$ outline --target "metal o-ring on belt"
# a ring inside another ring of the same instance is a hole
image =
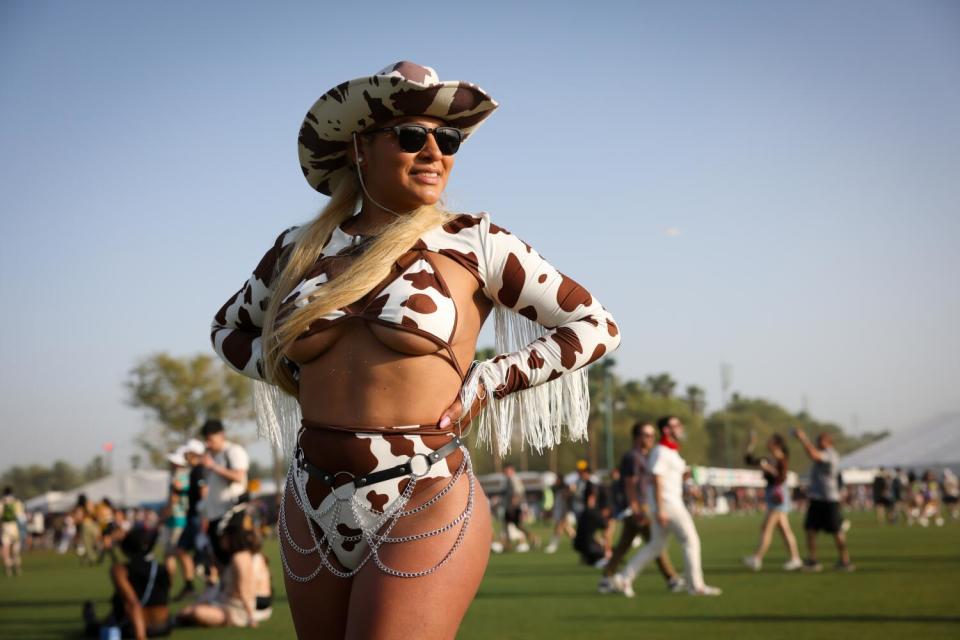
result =
[[[349,472],[343,471],[332,473],[322,470],[305,459],[302,449],[298,449],[296,463],[299,468],[305,470],[313,477],[318,479],[328,485],[336,497],[343,499],[349,498],[357,489],[407,475],[419,478],[426,476],[433,465],[446,458],[461,446],[463,440],[458,436],[454,436],[450,442],[428,454],[420,453],[416,454],[405,463],[386,469],[374,472],[358,478]],[[352,481],[339,486],[335,486],[336,478],[342,475],[353,477]]]

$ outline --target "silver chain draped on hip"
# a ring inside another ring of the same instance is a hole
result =
[[[333,499],[327,507],[321,511],[312,506],[306,492],[308,473],[291,463],[287,476],[285,494],[289,492],[304,515],[312,543],[312,547],[303,547],[295,542],[287,524],[286,495],[281,499],[277,528],[281,537],[280,556],[286,574],[292,580],[303,583],[311,581],[324,567],[333,575],[344,578],[355,576],[371,559],[382,572],[395,577],[415,578],[432,574],[443,566],[462,544],[473,510],[475,494],[475,478],[469,451],[462,445],[463,459],[447,485],[424,503],[410,509],[404,509],[415,489],[419,477],[412,475],[404,490],[392,504],[379,513],[364,505],[356,492],[344,499],[330,493]],[[461,528],[451,548],[433,567],[418,571],[403,571],[387,566],[380,557],[379,551],[382,544],[392,544],[423,540],[449,531],[462,522]],[[433,530],[416,534],[390,537],[390,533],[400,518],[421,512],[438,502],[448,493],[465,472],[468,478],[469,489],[465,508],[454,520]],[[369,551],[354,569],[344,571],[334,566],[330,559],[334,544],[341,542],[358,542],[362,539],[368,545]],[[304,556],[317,553],[321,563],[309,575],[297,575],[290,566],[284,541],[298,554]],[[335,530],[343,506],[350,508],[361,531],[360,535],[344,535]],[[364,527],[361,511],[377,517],[371,525]],[[318,524],[324,537],[319,540],[312,523]],[[330,526],[326,526],[320,519],[331,512]]]

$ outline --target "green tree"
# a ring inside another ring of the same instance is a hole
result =
[[[97,454],[83,470],[83,482],[91,482],[109,475],[110,471],[107,467],[106,463],[103,457]]]
[[[87,471],[102,467],[102,459],[98,464],[95,459],[82,470],[62,460],[57,460],[49,467],[36,464],[24,466],[16,466],[6,469],[0,476],[0,486],[11,486],[15,495],[22,499],[28,499],[49,491],[67,491],[75,488],[90,480],[98,478],[95,473],[87,479]]]
[[[666,398],[671,398],[677,385],[676,381],[671,377],[669,373],[664,372],[659,374],[647,376],[645,383],[650,392],[656,395]]]
[[[686,393],[684,400],[690,409],[691,413],[697,416],[703,416],[706,404],[706,393],[702,388],[696,385],[690,385],[686,387]]]
[[[146,450],[154,466],[163,466],[165,454],[191,437],[206,418],[249,420],[253,417],[250,380],[233,372],[210,355],[201,354],[190,357],[175,357],[163,352],[142,359],[130,372],[126,384],[129,405],[146,410],[152,425],[138,437],[138,443]]]
[[[879,438],[881,434],[865,434],[863,438],[850,437],[836,424],[817,420],[803,412],[794,414],[773,402],[764,399],[749,398],[735,392],[727,409],[715,412],[707,418],[707,430],[711,436],[708,457],[710,464],[722,465],[724,457],[723,423],[726,418],[730,430],[731,448],[731,460],[734,465],[742,464],[742,455],[752,430],[757,434],[758,450],[762,450],[765,442],[772,434],[777,433],[786,438],[791,451],[790,468],[799,472],[805,471],[811,463],[799,444],[792,436],[792,430],[797,427],[803,428],[812,438],[821,433],[828,433],[833,436],[835,447],[841,455]]]

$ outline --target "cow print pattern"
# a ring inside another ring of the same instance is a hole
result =
[[[319,521],[325,531],[336,531],[343,536],[358,536],[362,530],[371,531],[382,514],[394,505],[410,481],[410,477],[405,476],[370,485],[358,490],[353,497],[359,508],[353,509],[348,502],[342,502],[339,509],[332,508],[337,499],[328,489],[324,488],[324,496],[315,507],[321,515]],[[345,452],[354,464],[350,465],[352,475],[359,476],[391,468],[409,461],[412,456],[419,454],[427,455],[442,445],[429,446],[420,435],[395,434],[383,435],[358,432],[353,443]],[[339,539],[331,541],[331,549],[346,570],[355,569],[368,552],[368,546],[361,537],[360,541]],[[451,457],[431,466],[421,480],[451,478],[456,470]],[[296,473],[295,468],[291,466],[290,473]],[[326,469],[331,472],[342,469]],[[337,522],[333,519],[338,511]],[[288,505],[295,505],[291,499]],[[305,481],[310,476],[302,476]]]
[[[396,117],[421,115],[436,117],[463,131],[466,139],[499,106],[484,90],[473,84],[460,81],[441,81],[434,69],[406,61],[401,61],[382,70],[375,75],[356,79],[338,85],[319,98],[307,113],[298,135],[298,152],[302,171],[309,184],[319,192],[330,195],[338,180],[350,170],[347,152],[353,134]]]
[[[423,331],[437,339],[439,343],[447,345],[452,341],[456,327],[457,313],[454,302],[447,287],[435,266],[426,245],[420,244],[396,261],[392,272],[385,281],[353,305],[329,313],[316,321],[301,338],[329,328],[340,321],[356,317],[391,325]],[[310,295],[329,279],[325,270],[315,268],[294,288],[281,304],[281,314],[293,307],[300,308],[310,303]],[[322,251],[317,264],[321,265],[332,257],[349,251],[353,238],[338,227]]]
[[[309,332],[321,331],[345,317],[358,316],[402,329],[415,328],[447,345],[456,331],[457,309],[429,255],[438,253],[457,261],[475,277],[488,298],[548,328],[547,334],[517,352],[498,355],[491,362],[496,373],[495,394],[498,398],[543,383],[580,368],[613,351],[620,344],[620,331],[610,313],[583,287],[554,268],[531,247],[510,232],[493,224],[487,214],[476,216],[463,214],[424,234],[413,249],[398,260],[393,273],[380,286],[357,303],[324,316]],[[260,329],[269,295],[270,276],[285,247],[297,238],[297,229],[284,231],[241,289],[229,299],[213,319],[212,338],[214,347],[227,364],[244,375],[259,379],[263,378],[260,345]],[[338,228],[324,248],[316,266],[283,302],[286,306],[308,304],[309,294],[328,280],[322,262],[349,248],[353,238]]]

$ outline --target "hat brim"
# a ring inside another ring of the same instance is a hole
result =
[[[177,466],[187,466],[187,461],[182,453],[175,453],[167,456],[167,461]]]
[[[341,177],[350,170],[347,152],[352,136],[376,124],[401,116],[428,116],[441,119],[449,125],[461,129],[467,139],[497,107],[497,102],[477,85],[461,81],[446,81],[424,85],[396,76],[375,75],[356,79],[338,85],[319,98],[307,113],[298,135],[298,151],[302,171],[310,186],[321,193],[330,195]]]

